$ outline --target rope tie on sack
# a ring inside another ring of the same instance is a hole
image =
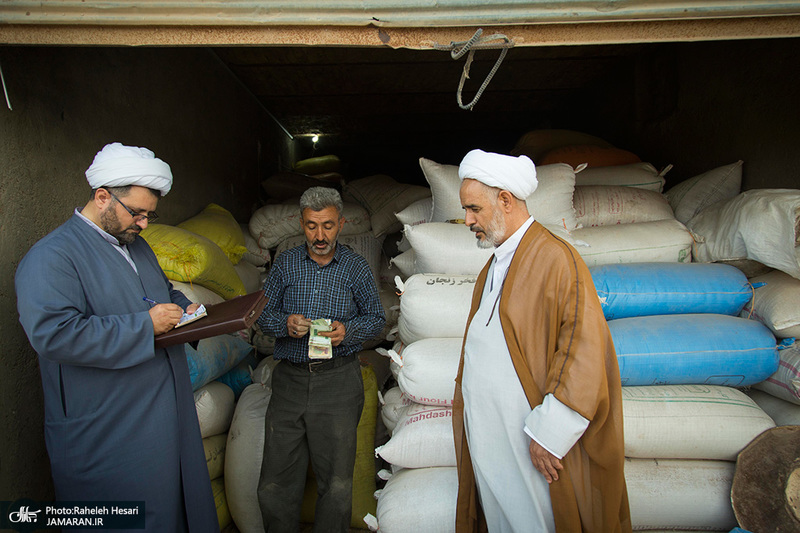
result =
[[[500,66],[509,48],[514,47],[514,42],[503,34],[493,34],[486,37],[481,37],[483,30],[479,28],[468,41],[452,42],[448,45],[433,44],[435,50],[449,50],[453,59],[458,60],[468,52],[467,58],[463,69],[457,92],[457,102],[460,108],[466,110],[472,110]],[[471,102],[463,105],[462,94],[465,80],[469,78],[469,73],[475,51],[481,49],[501,49],[501,53]],[[503,42],[493,42],[499,40]]]

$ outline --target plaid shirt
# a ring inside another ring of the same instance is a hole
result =
[[[343,357],[359,351],[363,342],[376,336],[384,327],[385,317],[372,273],[365,259],[345,245],[337,244],[332,260],[326,266],[319,266],[309,255],[306,244],[282,252],[276,259],[264,287],[269,300],[257,322],[263,333],[276,337],[274,359],[287,359],[293,362],[308,362],[308,334],[299,339],[288,336],[287,318],[292,314],[300,314],[309,319],[325,318],[343,323],[346,335],[340,345],[333,347],[333,357]]]

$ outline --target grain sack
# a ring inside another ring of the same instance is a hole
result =
[[[564,163],[574,167],[584,164],[593,167],[617,166],[640,162],[641,160],[637,155],[629,151],[613,147],[605,147],[588,144],[577,144],[551,149],[541,156],[539,164],[544,165],[560,163]]]
[[[724,315],[710,314],[686,314],[626,318],[610,320],[608,324],[616,351],[623,386],[681,384],[708,384],[734,386],[744,386],[763,381],[778,369],[778,357],[774,335],[758,321]]]
[[[640,162],[618,166],[590,167],[576,172],[575,186],[607,185],[643,188],[661,193],[665,182],[664,176],[672,167],[668,166],[660,174],[651,163]]]
[[[208,437],[203,438],[203,446],[209,474],[211,480],[222,477],[224,473],[225,452],[227,441],[227,433],[223,433]]]
[[[234,267],[234,269],[241,280],[247,294],[260,290],[263,286],[262,275],[265,279],[264,269],[254,266],[246,261],[242,261]]]
[[[183,293],[188,299],[194,303],[199,303],[208,306],[224,302],[226,298],[224,298],[210,289],[198,284],[192,284],[172,280],[173,288]]]
[[[413,249],[411,249],[392,258],[389,262],[392,267],[397,269],[400,273],[401,277],[406,278],[412,276],[415,272],[416,255]]]
[[[584,227],[590,227],[674,219],[672,209],[663,195],[655,191],[633,187],[611,186],[599,186],[576,186],[573,201],[578,225]]]
[[[700,460],[625,459],[625,473],[633,530],[662,528],[669,529],[681,528],[703,530],[728,531],[737,525],[730,498],[735,462]]]
[[[215,503],[219,529],[223,530],[231,524],[232,519],[228,504],[225,489],[224,476],[213,480],[211,482],[212,491]]]
[[[299,204],[295,202],[290,204],[269,204],[258,209],[252,216],[249,223],[250,233],[262,248],[273,249],[290,237],[303,235],[301,216]],[[369,216],[366,210],[358,204],[349,202],[344,203],[343,214],[345,222],[340,235],[352,235],[366,232],[370,230]]]
[[[257,323],[250,328],[251,337],[250,342],[255,348],[258,353],[262,355],[271,355],[274,353],[275,337],[266,334],[261,331]]]
[[[753,385],[754,388],[761,390],[781,399],[795,404],[800,405],[800,343],[795,342],[791,347],[779,350],[779,366],[777,371],[771,376],[764,381]]]
[[[194,391],[223,375],[241,362],[254,349],[238,335],[226,334],[199,340],[197,350],[188,344],[184,344],[192,387]]]
[[[710,385],[666,385],[662,386],[622,387],[625,456],[634,458],[697,459],[735,461],[739,452],[747,446],[752,439],[775,425],[771,418],[746,395],[735,388]]]
[[[455,532],[455,522],[458,481],[458,475],[455,467],[405,470],[395,473],[388,481],[378,497],[376,519],[382,533],[432,532],[439,533]]]
[[[217,381],[229,386],[234,393],[234,397],[237,401],[241,394],[246,387],[253,383],[251,376],[252,368],[256,367],[258,363],[258,358],[255,351],[252,351],[233,368],[218,378]]]
[[[751,389],[746,392],[755,403],[767,413],[773,420],[777,426],[794,425],[800,425],[800,405],[786,401],[761,390]]]
[[[181,228],[160,224],[149,224],[140,234],[147,242],[157,257],[159,264],[166,276],[171,280],[202,285],[227,299],[246,294],[244,287],[232,264],[220,247],[206,238]]]
[[[356,202],[366,209],[369,214],[374,236],[378,237],[402,230],[402,224],[395,218],[395,213],[404,209],[416,202],[430,198],[432,192],[429,188],[417,185],[403,184],[386,175],[375,175],[346,183],[343,192],[343,196],[347,201]]]
[[[638,316],[698,313],[709,313],[737,315],[751,298],[753,289],[744,274],[733,266],[717,264],[682,263],[631,263],[629,264],[592,266],[590,271],[606,320]]]
[[[721,201],[734,197],[740,193],[741,188],[743,160],[735,163],[719,167],[679,183],[665,192],[665,196],[674,210],[675,218],[685,224],[692,218],[707,207]]]
[[[414,403],[407,397],[403,393],[398,385],[385,392],[381,397],[381,417],[386,427],[390,433],[395,429],[398,420],[407,407]]]
[[[265,532],[257,496],[257,488],[263,454],[265,416],[272,390],[270,384],[255,383],[246,388],[237,403],[228,436],[225,461],[225,486],[230,512],[237,528],[243,533]]]
[[[385,256],[381,256],[379,272],[379,284],[388,284],[393,285],[396,276],[402,276],[401,270],[393,264],[391,260]],[[413,258],[412,260],[412,266],[413,264]]]
[[[246,247],[248,251],[243,254],[242,260],[247,262],[255,266],[260,267],[270,264],[271,258],[270,251],[259,246],[257,241],[250,233],[249,224],[240,224]]]
[[[194,391],[194,400],[202,439],[228,432],[235,407],[233,390],[227,385],[217,381],[213,381]]]
[[[399,212],[395,213],[396,218],[401,223],[400,230],[406,225],[415,226],[421,224],[430,222],[432,216],[433,200],[430,194],[428,197],[417,200]]]
[[[350,528],[358,528],[363,526],[363,516],[376,513],[376,503],[374,495],[376,489],[374,449],[375,429],[377,418],[377,386],[375,374],[370,366],[360,366],[364,385],[365,402],[357,430],[357,437],[356,456],[353,475],[353,484]],[[301,522],[308,523],[313,523],[315,506],[317,498],[317,486],[313,474],[306,484],[303,503],[301,511]]]
[[[790,189],[757,189],[744,192],[728,200],[722,201],[706,208],[686,223],[696,241],[693,249],[694,261],[707,262],[726,260],[751,259],[800,279],[800,249],[798,245],[800,238],[800,190]]]
[[[526,200],[528,210],[539,222],[563,228],[569,232],[577,226],[572,201],[575,184],[575,173],[570,165],[558,164],[541,166],[536,168],[538,184],[537,189]],[[452,220],[464,220],[465,213],[461,205],[459,193],[461,183],[457,165],[442,165],[424,158],[420,158],[420,165],[431,188],[433,201],[431,222],[446,222]]]
[[[341,167],[341,162],[338,156],[334,154],[323,155],[297,161],[293,165],[294,171],[308,175],[313,175],[325,173],[338,172]]]
[[[745,305],[741,315],[759,320],[772,330],[775,335],[780,338],[796,337],[800,339],[800,307],[798,303],[800,299],[800,280],[778,270],[749,279],[751,283],[756,287],[752,301]]]
[[[566,146],[579,145],[589,145],[612,148],[612,145],[603,139],[586,133],[571,130],[557,129],[540,129],[527,132],[519,138],[510,153],[515,156],[526,155],[538,164],[542,155],[551,150]]]
[[[233,265],[238,264],[247,249],[245,245],[244,236],[238,223],[230,212],[218,205],[212,203],[205,207],[199,214],[180,223],[178,227],[205,237],[218,245],[229,259]]]
[[[478,248],[475,234],[469,228],[462,224],[453,224],[441,222],[435,222],[416,226],[405,226],[404,234],[409,241],[415,253],[414,273],[436,273],[458,275],[477,275],[492,256],[494,252],[493,248],[486,249]]]
[[[589,267],[606,264],[652,262],[677,262],[686,263],[691,262],[692,236],[683,224],[674,219],[661,221],[577,229],[571,233],[575,240],[587,243],[588,247],[579,245],[576,249]]]
[[[455,449],[452,425],[452,408],[417,404],[412,404],[405,409],[397,423],[388,442],[384,445],[375,449],[375,454],[393,465],[404,468],[420,468],[440,466],[455,466]]]
[[[404,232],[414,251],[414,273],[436,273],[452,275],[478,275],[494,253],[494,248],[478,248],[476,234],[463,224],[439,223],[433,222],[412,227],[406,226]],[[543,225],[546,229],[561,239],[576,247],[581,245],[564,230],[555,226]]]
[[[406,345],[427,338],[463,338],[476,280],[476,276],[449,276],[418,274],[412,276],[399,287],[401,292],[400,303],[400,315],[398,321],[398,337]]]
[[[452,406],[456,378],[460,360],[461,348],[463,340],[459,338],[430,338],[419,340],[410,344],[404,349],[402,357],[402,365],[397,377],[398,384],[405,396],[416,403],[437,406]]]
[[[380,269],[383,238],[376,238],[371,232],[367,231],[359,234],[340,234],[337,241],[339,243],[347,246],[366,259],[376,283],[380,276]],[[277,247],[275,257],[279,256],[284,251],[296,247],[307,242],[304,235],[288,238]]]

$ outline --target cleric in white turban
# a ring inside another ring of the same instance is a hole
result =
[[[153,152],[147,148],[121,145],[123,144],[116,142],[107,145],[95,155],[93,162],[84,174],[93,190],[102,187],[122,187],[132,185],[140,186],[160,191],[162,198],[170,191],[173,179],[170,166],[160,159],[156,158]]]
[[[92,189],[91,198],[63,224],[37,242],[17,266],[15,281],[20,322],[38,356],[44,400],[44,438],[49,455],[56,498],[60,501],[122,501],[136,504],[140,527],[148,531],[178,533],[220,533],[202,442],[184,344],[159,347],[154,339],[174,327],[185,313],[191,313],[199,307],[171,285],[143,234],[155,218],[159,199],[171,189],[171,168],[147,149],[112,143],[102,148],[85,174]]]
[[[535,166],[526,156],[514,157],[475,150],[468,153],[459,167],[461,205],[465,211],[465,224],[475,233],[480,247],[495,248],[476,280],[453,397],[453,428],[459,484],[456,509],[455,533],[479,531],[579,531],[627,533],[632,530],[624,476],[624,455],[620,374],[611,336],[589,270],[573,246],[532,218],[525,201],[537,187]]]
[[[476,149],[469,152],[460,163],[458,175],[461,180],[472,179],[479,181],[491,187],[507,190],[520,200],[524,200],[536,190],[538,184],[535,164],[525,155],[516,157],[483,151]]]

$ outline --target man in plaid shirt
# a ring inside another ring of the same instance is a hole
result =
[[[258,489],[258,494],[265,530],[269,532],[297,532],[309,460],[314,471],[318,487],[314,532],[348,532],[351,517],[352,479],[356,449],[356,432],[364,401],[363,385],[357,355],[362,343],[381,332],[386,321],[372,273],[365,259],[344,245],[337,245],[337,237],[345,222],[341,197],[335,189],[315,187],[306,191],[300,199],[301,220],[307,242],[276,257],[265,286],[268,303],[257,322],[263,332],[276,338],[274,358],[281,361],[273,371],[272,394],[266,415],[264,452]],[[330,319],[331,331],[319,333],[332,341],[332,359],[309,359],[309,330],[313,319]]]

